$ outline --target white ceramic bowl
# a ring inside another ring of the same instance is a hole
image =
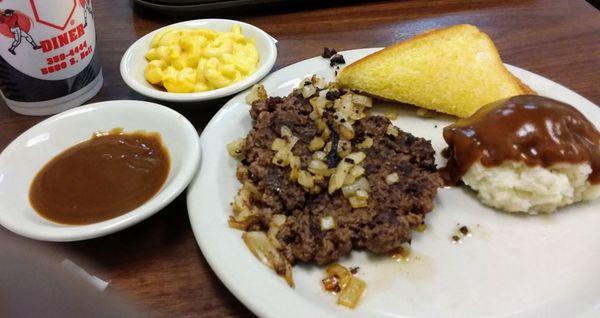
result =
[[[252,25],[240,21],[221,19],[202,19],[182,22],[163,27],[145,35],[128,48],[121,60],[120,69],[122,78],[130,88],[143,95],[156,99],[173,102],[194,102],[210,100],[235,94],[247,88],[261,80],[272,69],[277,57],[276,41],[264,31]],[[193,93],[172,93],[159,90],[145,80],[144,72],[147,62],[144,56],[150,45],[152,39],[161,29],[172,27],[199,28],[207,28],[222,31],[229,31],[234,24],[239,24],[242,28],[242,32],[248,37],[254,38],[259,55],[259,65],[254,73],[242,80],[226,87],[210,91]]]
[[[199,137],[196,130],[186,118],[172,109],[154,103],[126,100],[119,100],[91,104],[69,110],[49,118],[32,127],[13,141],[0,155],[0,224],[13,232],[34,239],[52,241],[75,241],[107,235],[137,223],[151,216],[176,198],[187,186],[196,172],[200,159]],[[37,173],[49,160],[66,149],[91,137],[94,132],[105,131],[121,126],[125,132],[139,130],[160,132],[164,146],[168,149],[171,165],[167,180],[159,192],[143,205],[123,215],[109,220],[87,225],[64,225],[49,221],[37,214],[30,204],[28,196],[30,184]]]

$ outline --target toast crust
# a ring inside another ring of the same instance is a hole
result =
[[[344,73],[349,71],[359,66],[365,62],[378,57],[385,52],[395,50],[406,46],[410,46],[414,42],[423,40],[429,38],[438,34],[446,32],[450,30],[466,29],[470,29],[475,28],[479,32],[485,35],[486,40],[490,42],[494,49],[499,60],[500,58],[497,49],[494,44],[489,37],[485,33],[481,32],[474,26],[467,24],[463,24],[459,25],[456,25],[445,28],[439,29],[433,29],[426,31],[411,38],[407,39],[403,41],[384,48],[376,52],[372,53],[349,65],[342,69],[339,73],[338,77]]]
[[[385,59],[384,54],[392,50],[391,54],[405,51],[413,47],[415,42],[432,42],[437,40],[441,34],[466,34],[481,37],[478,41],[483,41],[487,47],[486,51],[491,57],[489,66],[493,68],[496,76],[509,86],[517,95],[522,94],[531,94],[535,92],[516,77],[504,66],[497,48],[489,36],[474,26],[466,24],[462,24],[440,29],[434,29],[418,35],[404,41],[395,44],[373,53],[347,66],[339,72],[337,78],[340,85],[354,89],[362,90],[358,87],[351,87],[352,85],[347,86],[345,80],[350,78],[354,72],[362,72],[363,65]],[[435,109],[428,105],[419,105],[419,106],[439,111],[444,111]],[[366,92],[374,96],[378,96],[377,92]],[[406,101],[402,101],[401,98],[395,101],[406,103]],[[388,96],[387,100],[391,99]]]

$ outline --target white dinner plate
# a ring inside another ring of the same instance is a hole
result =
[[[200,149],[197,131],[191,123],[182,115],[167,107],[149,102],[128,100],[115,100],[86,105],[68,110],[47,119],[32,127],[11,142],[0,154],[0,225],[20,235],[39,240],[56,241],[73,241],[93,238],[109,234],[131,226],[153,215],[177,197],[187,186],[194,176],[200,160]],[[124,214],[105,221],[83,225],[65,225],[52,222],[37,214],[29,202],[29,190],[32,180],[45,164],[57,155],[72,146],[89,139],[96,132],[105,132],[115,128],[123,128],[125,132],[139,131],[158,132],[169,155],[170,167],[166,181],[158,192],[142,205]]]
[[[364,251],[355,252],[340,261],[345,266],[360,266],[358,275],[368,286],[359,306],[353,310],[336,305],[336,298],[322,290],[321,280],[325,275],[322,267],[308,265],[295,266],[293,272],[296,288],[291,288],[278,276],[254,257],[241,240],[241,232],[228,227],[227,220],[231,212],[230,202],[241,185],[235,178],[236,161],[226,152],[226,144],[247,134],[252,126],[244,92],[232,99],[219,111],[205,128],[201,137],[201,146],[204,156],[199,172],[188,191],[188,207],[191,224],[200,248],[212,268],[234,295],[260,317],[584,317],[600,317],[600,200],[570,206],[551,216],[518,216],[497,211],[481,204],[470,191],[460,188],[439,189],[434,210],[426,216],[427,230],[423,233],[414,233],[411,261],[395,261],[390,257],[376,257]],[[508,65],[508,69],[538,93],[573,105],[600,128],[600,108],[576,93],[550,80],[522,69]],[[332,80],[335,76],[326,59],[317,57],[294,64],[271,74],[263,82],[270,96],[286,96],[306,76],[314,73]],[[411,134],[429,139],[437,152],[436,161],[438,166],[446,164],[439,152],[445,147],[441,129],[452,122],[450,117],[424,118],[415,115],[415,109],[397,109],[401,112],[394,124]],[[451,237],[458,228],[457,224],[467,225],[473,233],[460,244],[453,243]],[[343,52],[346,62],[351,63],[378,49],[363,49]]]

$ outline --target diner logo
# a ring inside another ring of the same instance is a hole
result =
[[[0,55],[6,62],[19,71],[35,78],[47,80],[59,80],[69,78],[81,72],[90,62],[95,48],[95,31],[93,21],[93,12],[91,0],[0,0]]]
[[[77,5],[76,0],[55,0],[51,1],[43,0],[29,0],[36,21],[49,27],[64,31],[72,17]],[[56,7],[61,7],[61,10],[56,10]]]

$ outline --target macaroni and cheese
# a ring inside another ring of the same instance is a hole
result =
[[[240,25],[234,25],[229,32],[221,32],[209,29],[195,29],[169,28],[161,31],[152,40],[151,47],[146,53],[145,57],[149,61],[145,70],[145,78],[149,83],[163,86],[168,92],[183,93],[208,91],[224,87],[241,80],[255,71],[259,60],[258,52],[253,39],[249,39],[243,35]]]

